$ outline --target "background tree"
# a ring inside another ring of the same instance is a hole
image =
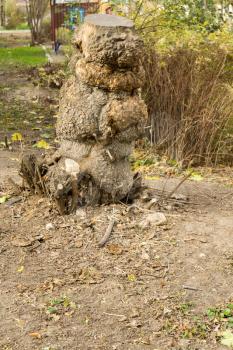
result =
[[[17,6],[16,0],[6,0],[5,3],[5,16],[6,18],[5,23],[5,27],[8,29],[16,29],[18,25],[25,22],[26,13],[23,11],[21,7]]]
[[[163,12],[164,18],[168,24],[172,27],[182,26],[186,26],[193,29],[201,31],[206,30],[209,32],[212,32],[220,28],[221,24],[221,20],[217,13],[217,9],[213,0],[167,0],[163,2],[164,11]]]
[[[32,44],[40,43],[42,39],[42,22],[47,10],[49,2],[48,0],[25,0],[27,12],[27,18],[29,27],[31,31],[31,36]]]
[[[5,0],[0,0],[0,26],[5,26]]]

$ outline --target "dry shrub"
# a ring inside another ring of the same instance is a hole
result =
[[[7,18],[6,29],[14,29],[20,24],[25,22],[26,18],[26,14],[21,7],[17,6],[17,4],[16,0],[7,0],[6,3],[6,16]]]
[[[57,29],[57,33],[56,34],[57,40],[59,40],[63,45],[67,45],[71,44],[72,36],[72,31],[67,28],[63,28],[61,27]]]
[[[154,50],[149,51],[145,65],[147,77],[145,91],[145,96],[149,111],[150,119],[151,142],[155,145],[171,159],[175,159],[185,165],[196,164],[213,164],[224,160],[233,161],[232,150],[233,152],[232,139],[227,132],[227,128],[233,115],[233,89],[225,77],[227,53],[218,48],[205,46],[202,50],[182,49],[177,49],[169,55],[164,56],[156,54]]]
[[[50,41],[51,39],[51,18],[48,16],[44,18],[42,22],[41,31],[42,42]]]
[[[32,68],[30,71],[30,77],[34,85],[39,85],[39,86],[55,88],[60,89],[62,86],[65,80],[67,73],[67,64],[63,64],[61,65],[48,63],[43,66],[44,67],[40,67]]]

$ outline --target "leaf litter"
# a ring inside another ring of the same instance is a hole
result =
[[[42,349],[77,348],[77,340],[79,349],[97,348],[116,349],[183,349],[184,339],[188,341],[188,349],[217,350],[222,341],[231,347],[230,312],[230,302],[216,309],[220,310],[212,319],[206,310],[227,299],[233,282],[231,261],[221,251],[231,251],[231,242],[225,238],[232,228],[226,218],[231,215],[232,205],[231,197],[227,197],[222,204],[223,191],[213,184],[213,189],[215,196],[211,203],[192,186],[206,186],[204,173],[200,170],[190,186],[189,201],[181,194],[177,197],[160,200],[169,193],[161,182],[169,173],[169,179],[183,174],[178,168],[177,164],[165,164],[151,158],[137,162],[137,167],[143,170],[149,181],[155,182],[156,189],[154,195],[160,199],[149,209],[145,208],[145,202],[138,201],[132,210],[121,204],[85,209],[85,215],[60,217],[51,202],[25,194],[25,200],[14,204],[10,212],[3,202],[0,213],[0,231],[1,245],[4,249],[0,251],[0,271],[4,304],[0,312],[0,345],[27,350],[34,348]],[[114,212],[117,224],[103,250],[97,246],[103,235],[103,229]],[[143,228],[139,225],[147,216],[160,211],[167,219],[162,226],[153,225]],[[6,327],[4,320],[6,315],[12,321],[16,311],[29,329],[23,339],[18,326]],[[40,129],[34,130],[36,137],[35,144],[41,141],[46,142],[45,146],[49,145]],[[45,113],[32,110],[27,114],[34,118],[32,125]],[[210,228],[215,224],[215,232],[221,232],[221,239],[217,240]],[[205,238],[205,258],[200,259],[199,255],[203,250],[203,244],[200,238]],[[46,230],[47,223],[53,223],[55,230]],[[183,285],[195,287],[191,290],[184,290]],[[218,178],[219,182],[225,181],[222,173]],[[196,279],[190,281],[190,275]],[[219,216],[222,222],[216,221]],[[20,129],[13,131],[22,133]],[[212,277],[216,275],[218,282]]]

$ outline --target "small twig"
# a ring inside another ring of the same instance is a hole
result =
[[[190,286],[183,285],[183,289],[185,289],[195,291],[202,291],[202,289],[197,288]]]
[[[42,194],[42,192],[40,188],[37,183],[36,178],[36,163],[33,165],[35,166],[33,170],[32,165],[32,164],[28,162],[30,161],[25,159],[24,164],[25,167],[28,172],[29,176],[28,178],[28,175],[26,179],[29,185],[29,187],[32,187],[30,183],[31,183],[31,181],[34,186],[35,192],[39,193],[37,194]],[[26,175],[25,173],[24,176]]]
[[[22,201],[22,197],[21,197],[17,196],[19,197],[14,197],[7,201],[6,205],[10,207],[11,206],[17,203]]]
[[[124,315],[116,314],[104,312],[102,313],[109,316],[122,317],[127,317]]]
[[[66,209],[65,202],[63,196],[64,192],[64,188],[62,184],[58,184],[57,189],[57,191],[55,193],[54,198],[55,196],[55,201],[59,212],[62,216],[66,213]]]
[[[71,203],[70,212],[75,212],[77,208],[79,195],[78,186],[78,180],[76,176],[72,175],[71,174],[71,179],[72,195],[72,199]]]
[[[6,149],[9,149],[9,147],[7,135],[5,135],[4,140]]]
[[[41,176],[40,170],[38,164],[36,164],[35,167],[35,169],[37,173],[39,179],[39,183],[40,182],[43,193],[49,197],[49,196],[46,185],[45,184]]]
[[[154,205],[158,203],[158,199],[156,198],[154,198],[150,200],[147,204],[145,208],[148,210],[150,210]]]
[[[143,5],[143,1],[141,1],[139,5],[136,13],[133,19],[134,23],[135,22],[137,18],[140,13],[141,9]]]
[[[112,163],[113,162],[116,160],[114,158],[108,149],[107,148],[106,152],[109,157]]]
[[[132,205],[128,207],[127,211],[129,212],[133,209],[136,209],[140,211],[141,212],[151,212],[150,209],[140,207],[135,204],[132,204]]]
[[[105,245],[109,238],[112,232],[114,226],[116,222],[116,220],[115,219],[111,219],[111,220],[103,237],[99,242],[99,244],[98,242],[99,247],[103,247]]]
[[[230,196],[233,196],[233,192],[229,192],[231,193],[228,193],[221,198],[224,199],[225,199]]]
[[[165,181],[163,185],[162,192],[162,197],[164,194],[167,183],[170,178],[170,175],[168,175],[167,177],[166,175]]]
[[[192,174],[192,172],[189,172],[181,181],[169,194],[165,197],[165,199],[169,199],[180,187]]]

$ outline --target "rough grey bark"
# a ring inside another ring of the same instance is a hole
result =
[[[141,60],[143,53],[143,44],[136,34],[132,22],[124,18],[108,15],[91,15],[86,17],[84,24],[74,37],[74,44],[77,50],[72,59],[73,74],[64,85],[61,92],[59,115],[56,130],[60,143],[60,147],[54,157],[55,161],[50,164],[46,176],[48,180],[47,187],[50,193],[61,202],[61,196],[66,201],[65,206],[74,209],[74,203],[68,205],[67,197],[74,192],[80,194],[78,200],[80,205],[93,203],[118,201],[124,199],[132,190],[136,179],[130,169],[129,156],[133,147],[133,142],[144,134],[144,127],[147,117],[147,108],[139,94],[139,88],[143,85],[144,75]],[[77,189],[73,188],[77,183]]]

